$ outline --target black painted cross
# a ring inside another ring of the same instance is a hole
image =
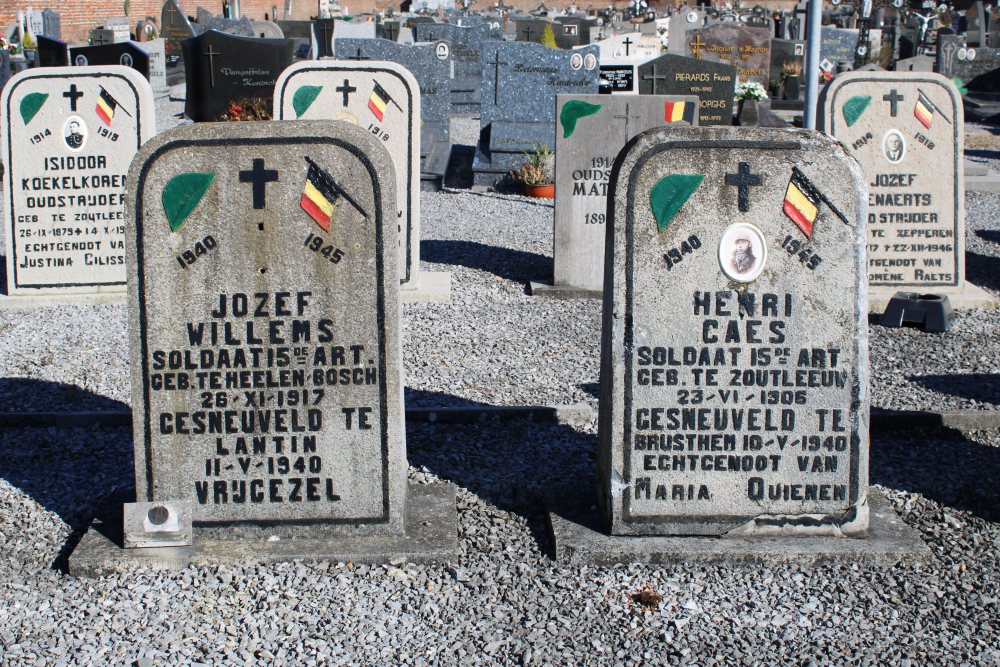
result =
[[[494,86],[494,104],[495,106],[499,104],[499,66],[508,64],[507,62],[499,60],[499,51],[496,50],[493,62],[488,61],[487,64],[494,65],[495,69]]]
[[[383,23],[383,31],[387,39],[391,41],[397,41],[399,25],[393,22],[391,23]]]
[[[534,31],[532,29],[531,25],[525,25],[523,29],[524,37],[522,41],[531,42],[531,35]]]
[[[214,76],[214,57],[221,55],[221,52],[216,52],[213,45],[209,45],[208,51],[200,53],[201,56],[209,58],[210,84],[213,89],[215,87]]]
[[[652,75],[643,75],[641,80],[648,80],[652,81],[650,93],[656,94],[656,81],[661,80],[665,82],[667,78],[665,75],[659,75],[657,69],[657,65],[654,64],[652,67]]]
[[[335,89],[336,92],[342,93],[343,99],[343,105],[346,107],[349,103],[349,95],[352,93],[357,91],[356,87],[351,86],[349,80],[345,78],[343,86],[337,87]]]
[[[628,57],[630,50],[630,46],[634,43],[629,36],[622,42],[625,47],[625,56]]]
[[[355,61],[369,60],[370,58],[362,55],[362,51],[360,47],[357,47],[355,55],[347,58],[349,60],[357,60]]]
[[[85,94],[79,91],[78,91],[75,82],[69,89],[62,94],[62,96],[70,99],[71,110],[75,112],[77,109],[77,99]]]
[[[890,113],[891,117],[896,117],[898,112],[898,102],[902,101],[906,98],[902,95],[898,94],[897,90],[893,88],[890,93],[883,96],[883,101],[890,102]]]
[[[761,174],[752,174],[748,162],[740,162],[738,165],[738,173],[727,173],[725,176],[725,182],[727,186],[736,186],[738,189],[738,207],[741,212],[745,212],[749,211],[750,199],[750,186],[763,186],[763,179]]]
[[[252,170],[241,170],[239,173],[239,179],[241,183],[252,183],[252,197],[253,209],[264,209],[266,206],[266,184],[269,182],[277,182],[280,178],[277,170],[269,169],[265,169],[264,164],[265,162],[263,158],[254,158],[252,164]],[[258,228],[263,230],[263,224],[259,223]]]
[[[624,114],[614,115],[613,118],[618,119],[624,119],[625,143],[631,138],[628,131],[629,119],[637,119],[641,117],[639,114],[634,115],[630,115],[630,104],[626,102]]]

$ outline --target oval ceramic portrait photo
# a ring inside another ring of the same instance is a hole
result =
[[[750,223],[736,223],[729,226],[723,234],[719,242],[718,255],[720,267],[725,275],[732,280],[741,283],[749,283],[758,278],[767,261],[767,247],[763,234],[760,229]]]
[[[897,130],[891,129],[883,136],[882,147],[883,153],[887,161],[893,164],[897,164],[903,160],[905,156],[906,148],[905,141],[902,134]]]

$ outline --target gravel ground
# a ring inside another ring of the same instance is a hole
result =
[[[875,568],[845,563],[805,568],[791,566],[561,567],[553,562],[538,493],[569,479],[587,485],[595,469],[596,423],[580,427],[514,422],[483,426],[410,424],[407,429],[411,481],[458,483],[461,557],[446,566],[358,566],[340,563],[188,568],[178,573],[136,572],[129,576],[80,581],[64,574],[66,559],[102,500],[131,487],[131,436],[126,428],[7,428],[0,437],[0,665],[98,664],[591,664],[1000,665],[1000,486],[1000,432],[962,433],[945,429],[874,434],[870,477],[934,551],[932,564]],[[409,405],[588,403],[597,407],[600,308],[596,301],[542,301],[524,295],[526,282],[549,277],[552,206],[513,196],[451,191],[423,196],[423,268],[452,272],[452,302],[404,306],[403,341]],[[54,411],[125,408],[128,404],[128,360],[125,311],[122,305],[0,312],[0,410]],[[962,313],[947,336],[872,326],[873,404],[884,408],[997,408],[999,313]],[[997,196],[969,194],[969,277],[980,286],[1000,293],[996,263],[1000,248]],[[457,142],[472,143],[476,121],[458,120],[452,128]],[[161,129],[176,112],[173,101],[161,106]]]

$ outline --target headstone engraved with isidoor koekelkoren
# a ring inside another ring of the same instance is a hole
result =
[[[98,529],[91,529],[71,559],[71,568],[91,573],[126,559],[155,565],[238,557],[385,560],[399,555],[426,560],[449,550],[455,542],[454,488],[444,484],[408,488],[400,352],[400,315],[393,171],[389,156],[374,135],[349,123],[288,121],[183,126],[157,136],[135,160],[129,175],[129,298],[137,503],[125,505],[125,544],[145,545],[158,534],[157,518],[190,516],[189,538],[170,550],[120,549]]]
[[[868,526],[868,364],[864,252],[867,190],[860,167],[833,139],[810,131],[716,128],[660,128],[643,133],[618,159],[611,195],[602,344],[598,504],[613,535],[732,535],[863,534]]]
[[[404,300],[438,301],[447,300],[450,293],[450,274],[421,272],[419,266],[420,232],[420,167],[419,163],[421,104],[420,89],[413,75],[402,65],[385,61],[351,61],[323,60],[297,63],[282,72],[275,86],[274,107],[277,119],[331,119],[355,125],[375,136],[389,153],[396,177],[398,235],[400,259],[400,284]]]
[[[63,299],[74,301],[112,298],[109,292],[123,297],[126,283],[124,195],[129,164],[143,142],[155,134],[153,98],[149,83],[134,70],[119,66],[93,67],[36,68],[22,72],[8,82],[1,97],[2,160],[5,165],[4,194],[8,297],[1,300],[5,306],[32,305]]]
[[[838,76],[824,91],[822,101],[823,129],[843,143],[864,168],[870,190],[868,236],[868,277],[871,309],[880,311],[896,291],[947,295],[953,306],[963,308],[984,307],[996,302],[986,291],[965,281],[965,242],[963,144],[964,124],[962,97],[951,81],[935,73],[854,72]]]

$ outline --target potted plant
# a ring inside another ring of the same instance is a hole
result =
[[[757,101],[767,99],[767,93],[764,87],[760,83],[753,81],[739,82],[736,88],[736,97],[738,104],[737,117],[742,114],[745,104],[749,101],[750,104],[756,105]]]
[[[537,143],[533,152],[524,152],[529,157],[520,167],[510,172],[510,176],[515,182],[520,183],[526,196],[550,199],[554,198],[554,152],[550,150],[547,144]]]
[[[802,71],[802,64],[798,61],[787,61],[782,65],[781,74],[784,94],[782,99],[789,100],[797,100],[800,96],[800,78]]]

